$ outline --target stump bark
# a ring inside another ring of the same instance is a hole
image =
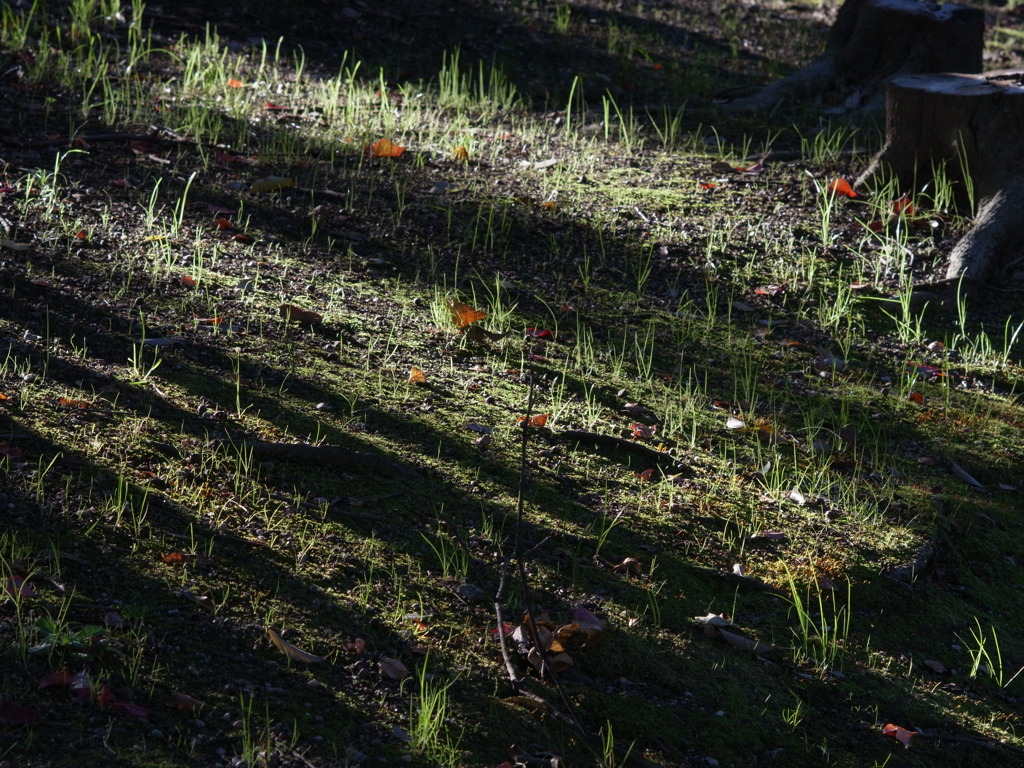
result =
[[[1009,70],[978,75],[964,74],[914,75],[893,79],[886,93],[886,144],[856,183],[871,185],[895,176],[903,193],[936,183],[935,174],[939,168],[954,187],[958,209],[968,215],[977,211],[973,229],[953,248],[946,278],[967,277],[986,282],[997,278],[1002,267],[1019,251],[1024,237],[1024,171],[1020,170],[1024,144],[1024,70]]]
[[[909,0],[845,0],[830,31],[824,53],[803,69],[767,86],[754,95],[733,101],[725,107],[729,110],[747,112],[771,110],[786,102],[802,101],[832,93],[858,93],[858,103],[877,101],[873,96],[882,93],[886,84],[893,78],[904,74],[952,72],[978,73],[982,71],[984,16],[983,10],[950,4],[940,5]]]

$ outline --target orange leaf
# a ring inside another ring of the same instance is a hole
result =
[[[453,156],[456,161],[464,162],[468,162],[469,158],[469,154],[467,148],[461,145],[455,148],[453,152]]]
[[[279,310],[280,316],[287,321],[302,323],[317,324],[323,322],[323,316],[315,311],[305,309],[289,304],[285,303],[280,305]]]
[[[58,404],[63,407],[72,408],[86,409],[92,406],[93,404],[82,400],[60,397],[58,400]]]
[[[917,733],[890,723],[883,726],[883,733],[892,737],[899,741],[905,747],[909,747],[912,740]]]
[[[366,150],[369,155],[376,157],[396,158],[405,152],[405,148],[396,144],[388,139],[379,139],[379,140],[367,146]]]
[[[198,281],[194,277],[186,275],[181,277],[181,283],[187,287],[195,287]]]
[[[425,384],[427,380],[424,372],[416,366],[411,366],[409,377],[409,383],[413,385]]]
[[[921,404],[924,402],[924,396],[919,392],[915,391],[911,392],[908,398],[910,402]]]
[[[540,415],[533,416],[528,419],[525,417],[519,417],[517,420],[517,424],[522,424],[525,422],[527,426],[536,427],[543,427],[546,423],[549,417],[549,414],[538,414]]]
[[[710,190],[714,189],[717,185],[713,183],[709,182],[700,182],[699,184],[700,188],[706,190]]]
[[[651,481],[653,479],[654,471],[652,467],[641,472],[635,473],[637,477],[643,480],[647,481]]]
[[[842,178],[838,178],[829,184],[826,190],[836,196],[842,196],[853,199],[858,197],[858,195],[853,189],[849,182]]]
[[[214,223],[217,225],[218,230],[234,229],[233,223],[227,218],[220,217],[220,218],[215,219]]]
[[[475,309],[466,304],[453,299],[448,299],[447,304],[453,321],[458,328],[462,329],[487,316],[487,312]]]
[[[228,87],[235,88],[243,88],[243,82],[234,78],[230,78],[227,82]]]
[[[161,555],[162,562],[166,564],[183,564],[186,560],[186,555],[181,552],[170,552]]]

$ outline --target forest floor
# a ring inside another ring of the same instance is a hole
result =
[[[152,4],[0,2],[0,651],[0,766],[677,766],[1016,766],[1024,762],[1024,564],[1021,303],[1011,284],[982,296],[947,287],[922,304],[913,289],[936,279],[971,220],[946,184],[841,191],[882,144],[879,116],[848,115],[845,93],[769,115],[730,116],[721,101],[798,68],[821,49],[834,4],[482,0]],[[986,67],[1019,64],[1024,17],[1011,3],[987,15]]]

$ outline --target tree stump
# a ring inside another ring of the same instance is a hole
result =
[[[940,5],[909,0],[845,0],[831,29],[824,53],[804,68],[766,87],[754,95],[731,102],[726,108],[733,111],[762,111],[774,109],[784,102],[800,101],[838,91],[857,92],[857,102],[873,102],[872,95],[881,93],[892,78],[905,74],[953,72],[980,73],[982,69],[984,14],[982,10],[950,4]]]
[[[912,191],[934,182],[934,172],[942,168],[947,180],[954,185],[957,207],[969,215],[977,211],[974,227],[953,249],[946,275],[950,280],[965,276],[982,281],[992,280],[1024,242],[1024,172],[1020,168],[1024,139],[1024,70],[1009,70],[978,75],[964,74],[912,75],[892,80],[886,95],[886,143],[856,184],[872,184],[895,176],[902,191]]]

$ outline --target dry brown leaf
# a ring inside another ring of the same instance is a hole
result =
[[[407,667],[400,661],[396,659],[388,657],[381,657],[380,662],[381,673],[387,677],[394,680],[400,680],[410,676],[411,674]]]
[[[184,693],[177,692],[173,693],[169,703],[172,708],[192,712],[198,712],[204,705],[202,701]]]
[[[293,322],[313,324],[320,324],[323,320],[323,316],[315,311],[309,310],[287,303],[282,303],[279,308],[279,315],[287,322]]]
[[[775,650],[774,646],[763,642],[750,639],[729,631],[719,628],[718,632],[720,636],[733,647],[745,651],[761,654],[769,653]]]
[[[278,632],[272,628],[268,627],[267,630],[268,635],[273,645],[291,659],[303,663],[314,663],[324,661],[326,657],[317,656],[301,649],[283,639]]]

